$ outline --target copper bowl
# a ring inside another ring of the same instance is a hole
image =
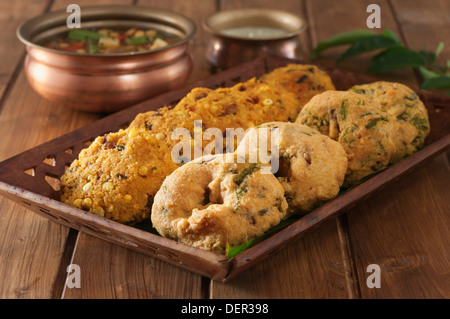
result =
[[[203,27],[210,34],[210,38],[206,52],[206,56],[210,63],[221,68],[228,68],[242,63],[247,62],[270,53],[275,54],[289,58],[301,58],[302,52],[301,44],[298,36],[306,29],[306,22],[301,18],[291,13],[279,10],[260,8],[246,8],[219,12],[206,18],[203,22]],[[249,28],[254,29],[249,32]]]
[[[93,112],[114,112],[132,105],[169,90],[180,87],[187,81],[193,66],[192,58],[189,52],[189,41],[197,30],[194,22],[182,15],[171,11],[153,8],[130,6],[94,6],[96,7],[81,7],[81,28],[133,27],[152,28],[179,37],[179,41],[162,48],[150,51],[127,53],[101,54],[81,54],[73,52],[65,52],[47,48],[41,45],[45,40],[68,31],[66,20],[69,14],[64,10],[44,14],[26,21],[17,28],[17,36],[26,46],[25,73],[32,88],[39,94],[48,99],[78,110]]]

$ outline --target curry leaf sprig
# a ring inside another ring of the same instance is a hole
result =
[[[406,68],[416,68],[424,78],[420,88],[426,90],[439,89],[450,89],[450,60],[447,60],[446,66],[440,66],[436,63],[437,58],[444,48],[444,43],[440,42],[434,52],[426,50],[414,51],[403,46],[400,39],[390,30],[384,30],[380,35],[371,30],[361,29],[339,33],[319,43],[311,55],[311,59],[315,59],[323,51],[329,48],[344,45],[352,45],[338,58],[337,63],[354,56],[371,51],[381,51],[372,57],[368,72],[383,72]]]

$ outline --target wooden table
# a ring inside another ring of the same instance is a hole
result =
[[[329,222],[227,283],[216,282],[158,260],[49,221],[5,198],[0,198],[0,298],[178,298],[182,299],[263,298],[450,298],[450,152],[437,157],[339,217]],[[401,0],[340,1],[326,0],[281,0],[277,1],[261,0],[244,1],[234,0],[138,0],[137,5],[166,7],[185,14],[197,22],[198,30],[192,44],[195,67],[188,83],[207,77],[214,71],[203,56],[208,36],[201,26],[202,19],[215,11],[254,5],[287,10],[305,18],[310,26],[301,36],[306,58],[318,42],[338,32],[366,27],[366,5],[377,2],[381,8],[382,28],[392,30],[401,37],[404,44],[412,48],[434,50],[440,41],[448,42],[438,61],[443,64],[450,58],[450,41],[448,37],[450,5],[449,1]],[[30,88],[23,70],[25,51],[15,34],[16,27],[27,18],[44,12],[65,8],[69,2],[61,0],[0,1],[0,137],[0,161],[99,119],[100,115],[72,111],[40,97]],[[381,79],[400,81],[417,88],[418,79],[412,69],[376,75]],[[81,288],[68,288],[65,283],[68,264],[78,264],[81,270]],[[362,73],[367,68],[369,59],[366,55],[341,64],[340,68]],[[381,288],[369,288],[367,267],[372,264],[380,265]],[[343,49],[325,51],[318,63],[332,66]],[[137,4],[130,0],[114,0],[95,3]],[[81,8],[94,1],[77,0]]]

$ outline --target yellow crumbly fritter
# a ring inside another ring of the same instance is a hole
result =
[[[158,190],[165,177],[179,166],[170,158],[170,148],[163,138],[158,139],[153,135],[142,129],[130,129],[112,133],[96,138],[91,145],[80,153],[78,159],[73,162],[61,178],[62,193],[61,201],[76,207],[107,218],[123,223],[129,223],[138,222],[149,217],[153,196]]]
[[[166,114],[191,113],[196,115],[202,122],[205,128],[213,127],[218,128],[224,132],[228,128],[248,128],[268,121],[274,118],[281,121],[287,121],[289,116],[295,118],[298,113],[296,112],[298,102],[294,95],[279,88],[262,83],[255,79],[252,79],[246,82],[237,84],[230,88],[219,88],[215,90],[204,88],[195,88],[172,109]],[[142,127],[149,123],[153,120],[154,112],[149,112],[138,115],[135,121],[130,124],[130,127]],[[187,123],[174,123],[170,121],[165,121],[172,127],[184,127]],[[167,129],[162,125],[155,129]]]

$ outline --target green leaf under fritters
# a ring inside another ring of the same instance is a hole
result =
[[[370,37],[376,35],[374,31],[363,29],[359,29],[357,30],[340,33],[337,34],[328,39],[322,41],[318,44],[316,48],[311,54],[312,59],[316,58],[321,52],[328,48],[346,44],[352,44],[365,38]]]
[[[228,260],[230,260],[237,255],[243,252],[249,248],[259,243],[268,238],[279,231],[290,225],[299,219],[302,216],[294,215],[280,222],[280,223],[272,227],[265,233],[259,237],[253,239],[243,244],[236,246],[232,246],[227,243],[226,254]]]
[[[425,65],[425,61],[421,54],[417,52],[409,50],[403,47],[394,47],[384,51],[376,56],[372,59],[372,63],[368,70],[370,72],[381,72],[395,70],[410,67],[419,67]]]
[[[346,51],[343,54],[337,61],[340,62],[345,59],[359,54],[375,50],[390,48],[398,45],[398,43],[393,39],[389,37],[382,35],[375,35],[377,36],[372,36],[361,40],[356,42]]]

